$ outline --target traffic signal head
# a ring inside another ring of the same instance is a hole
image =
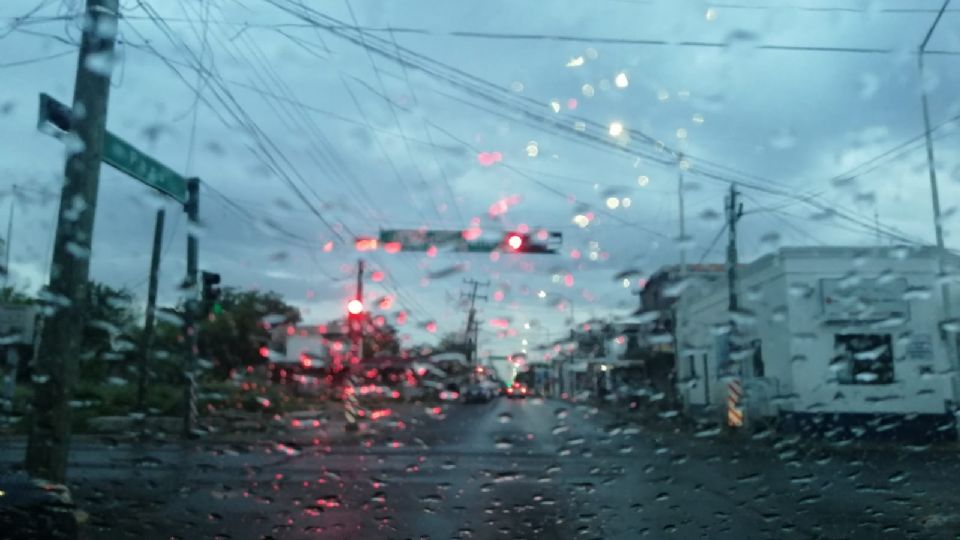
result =
[[[218,314],[222,309],[218,303],[221,293],[219,285],[221,281],[220,274],[211,272],[203,271],[201,275],[202,281],[202,304],[206,313],[209,313],[211,310]]]
[[[557,252],[562,237],[560,233],[554,233],[546,231],[540,231],[535,235],[528,234],[524,232],[511,231],[504,234],[503,238],[500,245],[500,249],[512,253],[527,253],[550,254]]]
[[[362,314],[364,310],[364,306],[362,301],[358,299],[352,299],[347,304],[347,311],[350,316],[358,316]]]
[[[522,234],[516,233],[508,233],[505,239],[505,243],[508,248],[513,251],[520,251],[524,245],[526,240]]]
[[[215,299],[219,297],[220,293],[219,285],[221,281],[221,277],[220,274],[211,272],[203,271],[202,274],[202,279],[203,295],[204,299]]]

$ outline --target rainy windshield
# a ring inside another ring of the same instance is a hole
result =
[[[949,0],[457,0],[2,0],[0,15],[0,537],[21,539],[580,538],[950,539],[960,537],[960,371],[960,246],[954,233],[960,201],[960,3]]]

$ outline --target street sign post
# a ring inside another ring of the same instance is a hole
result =
[[[101,161],[161,192],[171,197],[183,205],[190,224],[196,226],[199,219],[199,178],[185,178],[116,135],[104,130]],[[198,238],[191,228],[187,238],[187,274],[183,289],[187,294],[183,330],[186,352],[184,356],[185,375],[183,434],[186,438],[192,436],[197,420],[195,379],[197,334],[194,320],[197,315],[196,289],[198,268]],[[74,117],[72,108],[41,92],[39,104],[38,129],[58,137],[71,131]],[[142,388],[145,383],[141,380],[138,385]],[[56,128],[51,132],[50,127]]]
[[[187,202],[187,182],[185,178],[113,133],[105,131],[102,161],[122,172],[170,196],[182,204]],[[46,125],[51,125],[64,132],[70,132],[72,112],[70,107],[41,92],[38,126],[42,131]]]

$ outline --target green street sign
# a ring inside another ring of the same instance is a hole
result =
[[[183,205],[187,202],[187,183],[185,178],[114,134],[107,131],[105,136],[102,161],[122,172],[172,197]],[[41,93],[38,126],[42,130],[47,125],[52,125],[64,132],[69,132],[72,113],[71,108],[44,93]]]
[[[393,230],[380,230],[379,239],[381,244],[399,243],[404,251],[426,251],[432,247],[462,251],[466,251],[468,242],[464,239],[462,231],[430,230],[406,229],[397,229]]]
[[[110,132],[106,132],[102,159],[106,163],[117,169],[166,194],[183,204],[187,202],[187,192],[186,179],[132,145]]]
[[[535,234],[507,232],[499,232],[480,234],[468,234],[468,231],[446,230],[406,229],[392,229],[390,230],[381,230],[377,239],[372,243],[368,241],[362,244],[367,249],[376,249],[378,244],[390,251],[389,245],[393,244],[401,251],[427,251],[432,248],[444,251],[467,252],[481,252],[504,251],[509,253],[552,254],[558,251],[562,238],[561,233],[545,231]],[[505,245],[505,240],[511,236],[518,236],[518,242],[516,246]]]

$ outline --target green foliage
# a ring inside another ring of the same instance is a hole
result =
[[[232,288],[227,288],[222,291],[219,303],[223,307],[220,315],[212,314],[200,324],[199,343],[200,356],[214,363],[215,374],[224,378],[234,369],[262,363],[263,359],[259,356],[259,347],[271,339],[269,328],[281,324],[295,324],[300,321],[300,313],[296,308],[287,304],[278,293],[249,290],[243,291]]]
[[[36,299],[13,287],[8,286],[0,288],[0,304],[9,305],[31,305],[36,303]]]
[[[444,335],[436,346],[436,352],[456,352],[467,353],[467,345],[462,332],[449,332]]]
[[[89,286],[88,293],[89,301],[86,312],[81,359],[81,378],[93,382],[102,382],[110,373],[111,365],[123,365],[131,359],[136,350],[137,318],[133,305],[133,294],[126,290],[113,288],[105,284],[92,282]]]
[[[329,333],[342,333],[340,340],[349,345],[350,340],[350,324],[353,324],[355,329],[363,332],[363,344],[364,358],[368,359],[376,356],[393,355],[399,355],[401,347],[399,335],[396,328],[390,324],[385,322],[379,325],[375,324],[369,319],[349,323],[342,319],[332,320],[325,325]]]

